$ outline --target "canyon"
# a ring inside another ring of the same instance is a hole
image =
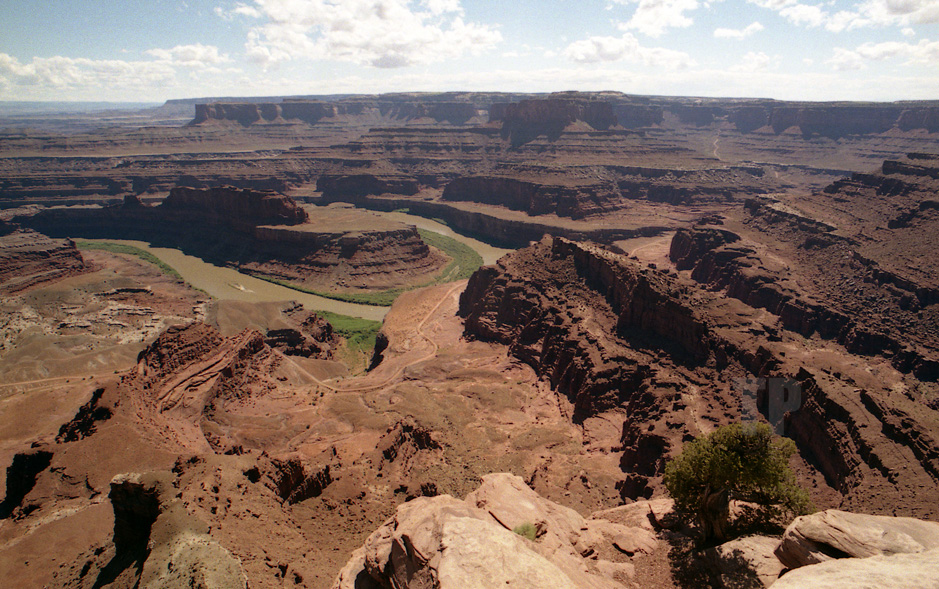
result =
[[[126,587],[166,582],[212,586],[305,587],[442,586],[502,560],[488,575],[573,587],[720,586],[731,565],[764,561],[758,586],[796,584],[818,560],[862,561],[830,538],[811,563],[795,559],[811,522],[846,521],[882,530],[917,517],[926,531],[939,519],[939,269],[932,254],[939,231],[939,105],[932,102],[865,104],[636,96],[609,92],[540,94],[456,93],[178,101],[150,113],[155,126],[49,126],[0,132],[0,405],[0,463],[8,467],[0,513],[0,567],[15,586]],[[699,550],[685,547],[696,535],[674,512],[661,478],[666,464],[694,438],[739,421],[764,421],[797,445],[790,465],[819,512],[762,536]],[[372,345],[356,323],[306,302],[263,298],[239,281],[239,300],[213,297],[132,250],[100,245],[115,242],[176,250],[243,273],[333,295],[395,293]],[[451,231],[512,250],[460,280],[443,269],[456,262],[400,213],[444,222]],[[533,540],[511,531],[533,525]],[[918,552],[934,549],[924,531]]]

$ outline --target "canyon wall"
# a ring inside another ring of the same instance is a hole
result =
[[[303,123],[314,125],[325,119],[334,120],[338,118],[360,118],[363,123],[367,121],[406,122],[419,119],[431,119],[437,123],[464,124],[479,116],[479,110],[471,101],[437,100],[393,100],[378,98],[357,97],[353,99],[330,101],[322,101],[298,99],[285,99],[279,102],[212,102],[205,104],[195,104],[195,116],[188,126],[197,126],[222,122],[235,122],[245,126],[267,123]]]
[[[541,135],[551,138],[557,138],[567,126],[578,121],[582,121],[594,129],[604,130],[616,125],[617,121],[610,102],[602,101],[555,98],[531,99],[493,108],[490,112],[490,121],[501,120],[503,138],[509,139],[513,145],[522,145]]]
[[[49,209],[17,219],[21,223],[53,236],[79,235],[91,238],[132,239],[146,240],[155,245],[178,248],[211,262],[234,266],[272,278],[297,282],[317,289],[356,288],[390,288],[404,285],[413,280],[426,279],[446,264],[446,257],[425,245],[415,227],[397,224],[393,227],[369,228],[370,219],[363,218],[360,230],[332,226],[328,218],[311,220],[308,212],[284,195],[231,188],[197,189],[180,187],[174,189],[161,205],[153,207],[141,203],[136,197],[128,196],[122,205],[82,209]]]
[[[522,211],[532,216],[551,214],[576,219],[613,211],[623,207],[617,187],[611,183],[552,184],[501,177],[464,176],[450,181],[444,188],[442,199],[446,201],[467,201],[506,207],[512,210]]]
[[[37,285],[88,272],[92,269],[87,265],[71,239],[53,239],[31,230],[6,231],[5,227],[0,233],[0,293],[7,295],[22,291]]]
[[[571,418],[579,423],[601,414],[623,418],[620,492],[626,497],[646,497],[661,491],[660,476],[665,463],[687,440],[716,426],[741,420],[748,411],[740,379],[777,378],[801,390],[801,403],[780,412],[768,389],[752,390],[753,409],[774,420],[777,429],[794,439],[809,469],[801,468],[802,483],[813,487],[812,469],[837,493],[841,507],[936,518],[936,460],[939,407],[925,407],[869,378],[863,369],[835,373],[814,359],[815,344],[751,307],[695,285],[695,281],[670,272],[653,269],[593,246],[551,238],[501,259],[496,266],[481,268],[471,279],[459,303],[467,337],[505,344],[511,355],[532,366],[551,387],[571,403]],[[678,239],[683,252],[706,249],[706,243],[736,244],[734,235],[717,229],[702,232],[700,240]]]

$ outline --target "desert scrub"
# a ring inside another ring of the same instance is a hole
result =
[[[730,501],[737,500],[752,503],[760,507],[759,518],[769,524],[776,520],[784,522],[813,510],[808,492],[798,486],[795,475],[789,465],[789,459],[796,451],[795,443],[791,439],[775,436],[769,425],[762,423],[743,423],[723,426],[684,445],[681,452],[667,463],[663,478],[666,489],[674,500],[678,512],[693,516],[705,543],[712,541],[723,542],[730,538]]]
[[[179,280],[183,280],[181,275],[173,268],[152,254],[146,251],[131,245],[110,242],[88,241],[76,241],[76,248],[83,250],[99,250],[117,254],[125,254],[132,255],[155,266],[165,274]]]
[[[516,534],[525,538],[531,541],[535,541],[537,534],[537,530],[536,526],[529,522],[525,522],[515,527],[512,531]]]

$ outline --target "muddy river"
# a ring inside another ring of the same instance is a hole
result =
[[[307,309],[328,311],[345,315],[379,321],[383,319],[389,308],[338,301],[283,287],[242,273],[234,269],[213,265],[197,257],[186,254],[176,249],[152,246],[143,241],[106,239],[88,241],[102,241],[127,244],[149,252],[176,270],[189,284],[206,292],[217,299],[253,302],[272,302],[292,300],[299,302]],[[443,224],[420,217],[399,213],[375,213],[394,220],[415,225],[420,228],[443,234],[468,245],[480,254],[485,264],[490,264],[511,250],[496,248],[474,239],[460,235]]]
[[[439,233],[467,245],[476,251],[482,258],[485,265],[494,264],[499,258],[515,250],[494,247],[478,240],[460,234],[443,224],[423,217],[397,212],[382,212],[370,210],[371,213],[396,221],[417,226],[419,228]]]

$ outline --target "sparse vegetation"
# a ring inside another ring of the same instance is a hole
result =
[[[370,356],[375,346],[376,338],[382,324],[381,322],[358,318],[321,310],[315,312],[322,316],[332,325],[334,332],[345,338],[349,351],[357,356],[366,355]]]
[[[251,274],[255,277],[284,287],[330,299],[353,303],[380,306],[390,306],[402,293],[418,288],[457,281],[469,278],[482,264],[482,257],[470,247],[454,239],[432,231],[418,229],[422,239],[427,245],[438,248],[452,259],[434,280],[408,288],[398,288],[360,293],[336,293],[313,290],[293,283],[258,274]]]
[[[426,244],[441,250],[453,259],[436,279],[434,284],[440,284],[469,278],[483,263],[481,256],[474,250],[468,246],[454,239],[435,232],[422,229],[418,229],[422,239]]]
[[[525,522],[515,527],[512,531],[518,535],[526,538],[531,541],[535,541],[537,534],[537,530],[536,526],[529,522]]]
[[[687,444],[679,455],[666,465],[663,481],[678,510],[695,518],[704,543],[712,541],[722,542],[728,539],[730,500],[738,500],[757,504],[761,510],[760,519],[768,523],[778,519],[806,513],[810,507],[810,500],[807,492],[798,486],[787,460],[796,450],[793,440],[774,436],[769,425],[755,423],[724,426]]]
[[[178,280],[182,280],[182,276],[173,268],[152,254],[139,248],[129,245],[110,242],[88,241],[83,240],[76,242],[76,246],[80,249],[85,250],[99,250],[119,254],[127,254],[132,255],[155,266],[164,273]]]

